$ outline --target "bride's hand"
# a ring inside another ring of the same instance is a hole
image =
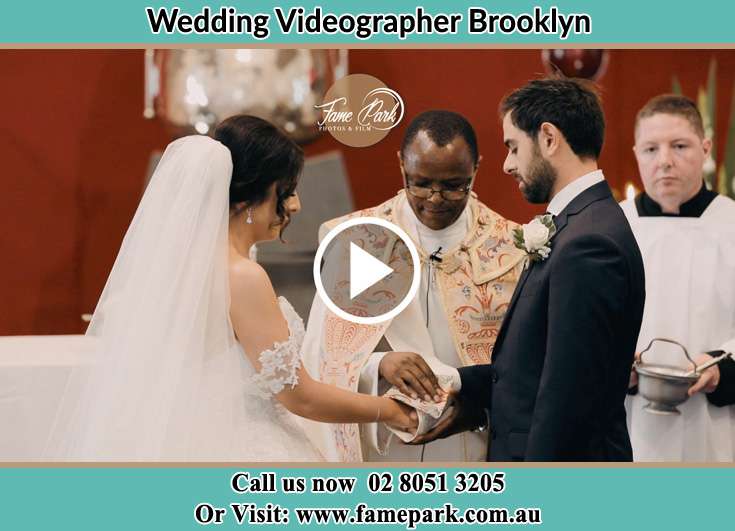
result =
[[[381,413],[380,420],[392,428],[411,433],[415,432],[418,426],[418,416],[415,410],[411,407],[390,398],[384,398],[384,405],[381,406]]]

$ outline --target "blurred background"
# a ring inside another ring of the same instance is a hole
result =
[[[731,50],[477,50],[206,50],[147,51],[139,50],[0,50],[0,176],[3,191],[0,201],[0,335],[82,333],[87,326],[80,315],[92,312],[159,152],[177,135],[208,131],[238,105],[276,121],[303,144],[308,160],[300,188],[304,210],[285,233],[289,246],[264,245],[259,256],[274,277],[277,290],[296,300],[294,305],[305,315],[311,295],[311,255],[316,246],[316,226],[326,218],[381,203],[402,187],[395,155],[409,120],[426,109],[443,108],[464,114],[476,128],[483,157],[475,188],[481,200],[506,217],[523,222],[544,209],[524,203],[514,182],[500,171],[505,154],[496,107],[503,95],[530,79],[542,76],[556,64],[564,73],[595,78],[600,86],[607,120],[606,140],[600,164],[620,199],[640,186],[632,149],[635,112],[652,96],[675,89],[700,102],[715,138],[715,163],[710,170],[713,188],[723,184],[716,178],[735,134],[728,134],[734,109],[735,51]],[[372,148],[350,148],[314,130],[312,107],[334,79],[345,73],[368,73],[402,95],[406,113],[402,123]]]

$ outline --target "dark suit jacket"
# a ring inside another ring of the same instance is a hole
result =
[[[645,300],[644,268],[639,249],[624,214],[613,198],[606,182],[601,182],[582,192],[555,219],[557,231],[552,240],[550,256],[544,261],[532,263],[520,278],[494,348],[492,364],[459,368],[462,382],[461,398],[466,407],[486,408],[489,412],[490,430],[488,461],[631,461],[632,453],[626,422],[624,402]]]

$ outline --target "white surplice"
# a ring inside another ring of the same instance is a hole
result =
[[[729,352],[734,354],[735,356],[735,338],[733,338],[722,345],[720,349],[726,352]]]
[[[638,353],[655,337],[670,338],[682,343],[692,355],[725,347],[735,335],[735,201],[719,195],[710,204],[701,217],[639,217],[632,199],[621,203],[642,252],[646,277],[646,302],[642,326],[637,346]],[[639,395],[628,397],[626,405],[635,461],[735,461],[735,406],[716,407],[708,403],[704,394],[698,393],[678,407],[682,415],[655,415],[643,410],[647,401]],[[687,366],[686,359],[680,349],[659,347],[655,345],[644,356],[644,361]]]

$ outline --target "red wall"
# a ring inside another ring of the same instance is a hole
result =
[[[150,153],[165,146],[169,139],[161,123],[142,119],[143,51],[62,50],[0,51],[0,100],[4,114],[0,127],[0,164],[3,187],[0,212],[0,334],[72,333],[84,330],[79,314],[92,311],[139,198]],[[350,52],[350,71],[370,73],[401,93],[407,108],[405,121],[377,145],[366,149],[346,148],[326,135],[307,147],[307,155],[340,148],[345,156],[358,208],[382,201],[401,187],[395,155],[408,119],[429,108],[445,108],[464,113],[477,129],[483,160],[476,189],[482,200],[506,216],[522,222],[540,210],[523,203],[513,182],[500,171],[504,153],[496,109],[502,94],[543,72],[538,50],[357,50]],[[696,50],[615,50],[607,73],[601,82],[608,127],[601,165],[612,185],[621,189],[625,181],[638,179],[631,148],[634,113],[651,95],[670,90],[672,73],[678,75],[686,94],[694,97],[697,86],[705,82],[710,56],[718,59],[718,149],[722,150],[735,74],[735,52]]]

